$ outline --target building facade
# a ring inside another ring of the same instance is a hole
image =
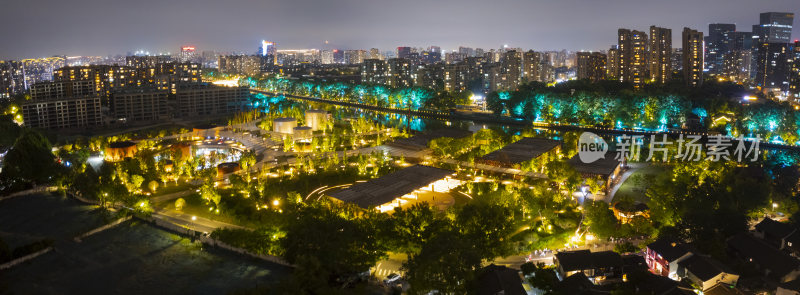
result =
[[[150,87],[132,87],[114,91],[110,98],[110,111],[114,119],[123,123],[138,122],[148,122],[169,119],[169,114],[168,99],[169,91],[161,90]]]
[[[82,128],[89,128],[103,125],[101,110],[101,100],[100,95],[97,91],[93,81],[75,81],[73,82],[44,82],[35,84],[30,87],[31,99],[24,102],[21,106],[24,123],[27,127],[49,129]]]
[[[373,84],[388,85],[389,77],[389,70],[386,61],[377,59],[368,59],[363,62],[361,69],[361,78],[363,83]]]
[[[636,89],[642,86],[647,78],[647,33],[634,30],[622,29],[618,29],[619,68],[619,81],[632,83]]]
[[[688,86],[696,87],[702,85],[703,81],[704,55],[704,45],[703,34],[702,32],[685,27],[682,33],[682,69],[685,82]]]
[[[180,84],[175,95],[176,99],[176,117],[183,117],[216,116],[222,115],[231,114],[245,110],[248,105],[248,98],[250,94],[248,87],[225,87],[202,83],[196,84]]]
[[[672,33],[671,29],[651,26],[648,53],[649,77],[651,81],[659,84],[664,83],[670,80],[672,73],[671,61],[672,45]]]
[[[604,80],[606,76],[606,66],[607,56],[599,52],[577,52],[577,79],[587,79],[593,82]]]

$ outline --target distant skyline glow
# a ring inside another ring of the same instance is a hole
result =
[[[33,0],[4,3],[0,35],[0,59],[23,59],[57,55],[78,56],[100,56],[124,54],[141,50],[157,53],[179,53],[182,46],[192,45],[200,52],[207,50],[255,54],[262,40],[275,42],[277,49],[360,49],[379,48],[384,51],[401,46],[426,47],[434,45],[448,51],[463,46],[491,49],[505,46],[539,50],[604,50],[616,43],[616,32],[619,27],[647,31],[651,24],[672,29],[673,47],[680,47],[680,32],[685,26],[707,32],[709,23],[736,23],[738,31],[751,31],[751,26],[758,23],[759,13],[774,11],[795,13],[793,39],[800,39],[800,4],[795,0],[679,0],[663,1],[641,0],[536,0],[530,1],[496,0],[492,1],[422,0],[391,1],[381,0],[277,0],[264,1],[244,0],[219,1],[203,0],[179,0],[167,1]]]

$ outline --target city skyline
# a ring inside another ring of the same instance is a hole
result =
[[[673,44],[679,44],[681,30],[685,27],[707,32],[709,23],[734,23],[739,31],[750,31],[753,24],[757,24],[759,13],[773,11],[799,13],[795,0],[753,1],[705,1],[701,4],[686,0],[663,2],[616,1],[600,4],[599,9],[588,9],[597,5],[592,1],[580,0],[562,1],[558,3],[501,1],[486,3],[465,3],[447,0],[434,3],[392,3],[355,1],[319,2],[308,0],[268,3],[192,1],[174,1],[166,4],[146,1],[131,5],[83,0],[67,3],[46,0],[34,3],[11,3],[4,5],[8,15],[0,21],[3,27],[14,27],[0,33],[0,59],[18,59],[60,55],[115,55],[142,49],[155,53],[164,52],[177,53],[182,45],[193,45],[199,50],[254,53],[261,39],[275,41],[279,49],[319,48],[359,49],[378,48],[390,50],[398,46],[426,47],[434,44],[448,51],[463,46],[489,49],[504,46],[541,50],[604,50],[615,43],[617,28],[624,28],[646,31],[651,25],[672,29]],[[90,13],[101,6],[100,14],[89,18],[75,18],[77,14]],[[33,12],[44,20],[27,25]],[[41,5],[56,8],[39,11],[33,8]],[[794,30],[792,40],[800,38],[798,31]],[[795,18],[793,26],[798,27],[800,18]]]

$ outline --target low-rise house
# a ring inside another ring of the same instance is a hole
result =
[[[762,239],[770,245],[779,249],[784,248],[785,244],[784,239],[788,237],[798,230],[797,229],[786,223],[779,222],[766,217],[755,226],[754,235],[757,237]]]
[[[693,254],[686,245],[680,243],[675,240],[671,239],[662,238],[646,246],[646,255],[645,257],[648,267],[652,273],[659,275],[668,277],[676,280],[679,278],[678,274],[679,262],[692,256]]]
[[[704,295],[744,295],[747,294],[737,288],[736,287],[725,284],[718,284],[703,292]]]
[[[710,258],[699,255],[694,255],[678,262],[679,268],[678,275],[689,280],[705,292],[713,287],[721,284],[731,286],[735,286],[740,276],[732,272],[729,268]]]
[[[730,238],[727,243],[729,253],[745,261],[753,264],[764,275],[780,282],[787,282],[796,279],[800,276],[800,262],[795,258],[783,252],[761,240],[747,233],[741,233]]]
[[[482,295],[525,295],[527,294],[522,285],[522,280],[518,271],[504,266],[499,266],[492,264],[480,270],[477,279],[477,294]]]
[[[577,273],[582,273],[594,283],[598,285],[620,281],[622,280],[622,271],[623,261],[621,256],[617,253],[610,251],[592,252],[588,250],[579,250],[577,251],[558,252],[554,257],[554,262],[559,278],[562,279]]]

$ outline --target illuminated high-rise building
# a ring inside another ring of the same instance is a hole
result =
[[[703,34],[702,32],[685,27],[682,33],[682,52],[683,56],[682,68],[685,82],[689,86],[700,86],[703,82],[704,54],[704,45]]]
[[[94,81],[59,81],[37,83],[30,86],[31,99],[24,102],[21,107],[24,124],[29,127],[51,129],[79,129],[99,126],[103,125],[101,110],[101,94],[97,92]]]
[[[375,59],[382,60],[383,58],[383,56],[381,54],[379,49],[377,48],[371,48],[369,52],[369,56],[368,59]],[[332,56],[331,57],[332,59]]]
[[[671,29],[651,26],[648,52],[648,59],[650,79],[652,82],[659,83],[664,83],[670,80],[672,73],[671,64],[672,42],[672,33]]]
[[[412,87],[415,79],[415,73],[414,68],[412,63],[409,59],[403,58],[393,58],[388,60],[389,75],[388,84],[392,87]]]
[[[277,52],[276,44],[273,42],[262,40],[261,42],[259,54],[262,56],[266,56],[271,55],[276,56]]]
[[[344,53],[345,63],[348,64],[361,64],[366,59],[367,53],[365,50],[345,50]]]
[[[736,28],[735,24],[709,24],[709,34],[704,38],[706,55],[704,59],[709,73],[716,74],[722,74],[725,56],[733,50],[733,46],[735,42],[735,34]]]
[[[593,82],[604,80],[606,76],[606,68],[607,56],[599,52],[577,52],[577,79],[587,79]]]
[[[620,61],[619,58],[619,51],[617,45],[613,45],[607,52],[607,71],[606,75],[610,78],[615,80],[619,80],[619,73],[620,75],[619,66]]]
[[[373,84],[388,85],[389,70],[386,61],[377,59],[367,59],[362,63],[361,70],[361,75],[362,83]]]
[[[757,60],[755,84],[765,90],[779,90],[784,91],[788,90],[789,82],[789,74],[791,63],[790,56],[790,47],[788,43],[776,43],[765,42],[758,44],[757,50],[755,51],[758,55],[756,59]]]
[[[324,64],[332,64],[334,63],[334,59],[333,52],[332,50],[323,50],[321,53],[321,63]]]
[[[193,46],[183,46],[181,47],[180,56],[180,61],[183,62],[196,62],[197,58],[196,52],[196,48]]]
[[[412,47],[402,46],[401,47],[397,47],[397,58],[407,58],[412,52]]]
[[[0,60],[0,99],[5,99],[10,97],[25,90],[23,68],[21,62],[9,60],[9,61]]]
[[[791,57],[793,61],[791,67],[789,81],[790,81],[789,88],[789,92],[796,101],[800,100],[800,41],[796,40],[793,45]]]
[[[523,53],[523,67],[522,71],[523,80],[526,82],[540,81],[539,69],[541,61],[541,57],[540,53],[530,50]]]
[[[786,12],[768,12],[760,14],[760,24],[753,26],[753,40],[755,67],[755,84],[765,90],[774,90],[787,91],[790,83],[789,79],[790,63],[790,47],[789,43],[791,37],[794,14]]]
[[[791,38],[794,15],[795,14],[787,12],[766,12],[760,14],[760,20],[759,24],[753,26],[753,36],[760,43],[789,43]]]
[[[619,81],[632,83],[635,88],[639,88],[645,82],[647,71],[647,34],[640,31],[624,29],[618,29],[619,68]]]
[[[21,61],[23,69],[23,74],[25,89],[29,89],[31,85],[41,82],[52,81],[53,73],[56,69],[66,66],[66,58],[62,56],[54,56],[54,57],[30,59],[25,59]]]
[[[261,56],[243,55],[220,55],[218,58],[218,67],[220,72],[224,73],[244,75],[255,75],[261,71]]]

